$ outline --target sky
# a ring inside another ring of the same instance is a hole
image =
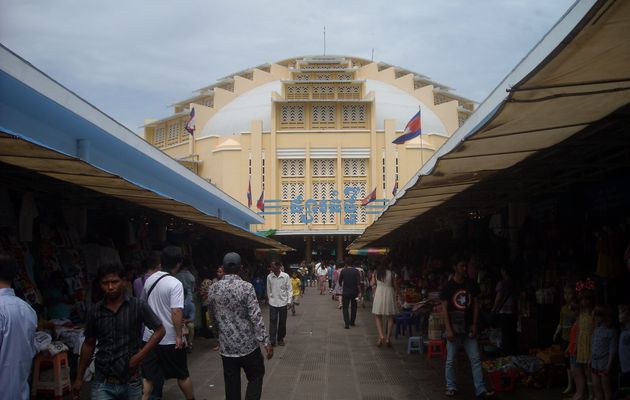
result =
[[[194,95],[195,90],[214,83],[218,79],[247,68],[299,56],[324,54],[323,30],[326,29],[326,54],[352,56],[370,59],[374,48],[374,59],[425,75],[454,89],[456,94],[481,102],[571,7],[575,0],[379,0],[318,0],[256,0],[191,0],[184,2],[157,0],[110,0],[104,1],[66,0],[0,0],[0,42],[48,75],[133,131],[139,132],[146,118],[162,118],[172,114],[170,104]]]

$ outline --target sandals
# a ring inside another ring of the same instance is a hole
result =
[[[390,348],[392,347],[392,343],[391,343],[390,339],[387,339],[385,342],[386,346]]]
[[[378,348],[379,347],[383,347],[382,346],[384,342],[384,338],[382,337],[380,338],[379,339],[376,344]]]
[[[449,397],[453,397],[457,395],[457,390],[451,389],[447,389],[445,392],[445,396]]]

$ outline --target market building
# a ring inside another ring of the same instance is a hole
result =
[[[401,185],[412,177],[416,170],[431,157],[474,111],[475,103],[454,93],[451,88],[409,70],[384,63],[346,56],[308,56],[294,58],[250,68],[220,79],[215,84],[199,89],[196,95],[173,104],[173,114],[165,118],[148,121],[144,128],[146,140],[259,214],[265,220],[254,229],[297,249],[294,257],[341,257],[346,246],[370,224]],[[408,121],[420,110],[423,135],[401,144],[392,143],[403,131]],[[195,129],[193,136],[184,129],[193,109]],[[370,194],[374,200],[366,204]]]

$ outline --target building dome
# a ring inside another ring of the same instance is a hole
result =
[[[263,123],[263,131],[271,131],[271,121],[272,93],[282,93],[282,83],[279,79],[254,88],[242,94],[218,110],[208,121],[203,128],[200,137],[230,135],[250,131],[250,121],[260,119]],[[434,134],[447,136],[447,131],[444,125],[437,115],[426,105],[400,88],[377,80],[366,79],[366,93],[374,92],[376,113],[376,130],[384,130],[384,119],[395,119],[396,131],[402,131],[409,120],[418,110],[419,105],[422,110],[422,130],[424,134]]]

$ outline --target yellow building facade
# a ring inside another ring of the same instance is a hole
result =
[[[346,56],[313,56],[293,58],[248,69],[218,80],[216,84],[199,89],[195,96],[173,104],[173,115],[159,120],[148,120],[144,128],[145,139],[246,205],[251,192],[251,207],[264,216],[265,223],[252,228],[298,249],[297,257],[341,257],[344,248],[375,219],[398,186],[404,185],[420,167],[452,134],[474,110],[474,102],[453,93],[451,89],[422,75],[384,63]],[[423,135],[399,145],[392,143],[403,131],[407,123],[420,109]],[[195,133],[191,136],[184,128],[193,107],[195,111]],[[365,205],[365,198],[374,191],[376,199]]]

